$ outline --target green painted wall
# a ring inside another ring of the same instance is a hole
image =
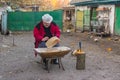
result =
[[[52,21],[56,22],[56,23],[60,28],[62,31],[63,24],[62,20],[63,22],[63,11],[61,10],[56,10],[54,11],[50,11],[36,12],[9,12],[7,17],[8,17],[7,23],[8,21],[7,25],[8,29],[12,31],[29,31],[33,30],[34,26],[40,21],[41,21],[42,16],[46,13],[50,13],[49,14],[54,17],[53,18],[54,20]]]
[[[90,29],[90,10],[84,10],[84,19],[83,24],[84,22],[84,28],[88,30]]]
[[[92,15],[91,19],[94,21],[96,21],[97,20],[96,15],[97,17],[97,13],[96,8],[93,8]]]
[[[115,33],[116,35],[120,35],[120,7],[116,7],[115,13],[116,17],[115,24]]]

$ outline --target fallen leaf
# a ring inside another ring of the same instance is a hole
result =
[[[71,43],[71,46],[75,45],[75,43]]]
[[[108,40],[111,40],[111,38],[108,38]]]
[[[112,48],[107,48],[107,51],[112,51]]]

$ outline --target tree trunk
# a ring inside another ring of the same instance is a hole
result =
[[[76,54],[77,58],[76,64],[76,68],[77,70],[81,70],[85,69],[85,53],[81,54]]]

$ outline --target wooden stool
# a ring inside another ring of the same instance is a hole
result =
[[[46,58],[46,62],[47,60],[46,65],[46,66],[48,73],[50,72],[50,68],[51,62],[53,59],[57,59],[58,61],[59,68],[63,67],[61,68],[64,70],[65,70],[62,63],[61,58],[62,57],[58,57],[56,58]],[[44,66],[43,60],[42,58],[42,62]]]

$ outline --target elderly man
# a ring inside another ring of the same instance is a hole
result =
[[[35,41],[35,48],[39,48],[37,47],[43,48],[47,46],[45,44],[47,40],[54,36],[58,37],[59,39],[60,37],[60,30],[58,26],[57,26],[55,22],[53,22],[53,17],[52,16],[48,14],[44,14],[42,17],[42,21],[40,21],[34,28],[34,32],[33,30]],[[57,63],[56,60],[57,62],[56,58],[54,61],[53,59],[54,63]],[[56,45],[54,46],[57,47],[60,45],[58,44]],[[34,55],[37,56],[37,54]],[[44,62],[46,62],[45,59]]]

